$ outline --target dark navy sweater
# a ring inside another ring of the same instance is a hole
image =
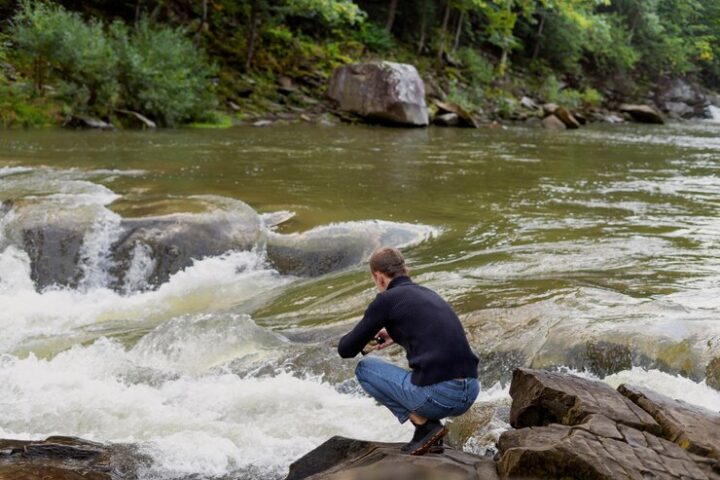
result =
[[[361,321],[339,341],[338,352],[342,358],[354,358],[377,334],[384,327],[394,341],[405,348],[409,365],[413,372],[411,378],[413,385],[425,386],[456,378],[477,377],[478,358],[472,352],[460,321],[448,303],[432,290],[413,283],[408,276],[393,278],[385,292],[380,293],[367,308]]]

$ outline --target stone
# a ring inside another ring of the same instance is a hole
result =
[[[434,116],[433,123],[438,126],[448,127],[459,126],[460,124],[460,119],[457,114],[453,113],[445,113]]]
[[[569,110],[563,107],[559,107],[555,110],[554,115],[563,122],[568,129],[576,129],[580,128],[580,123]]]
[[[582,423],[590,414],[603,414],[615,422],[655,433],[660,433],[660,426],[648,413],[605,383],[590,380],[573,375],[521,368],[514,371],[510,391],[513,401],[510,414],[510,424],[516,428],[545,425],[555,423],[572,426]]]
[[[717,390],[720,390],[720,357],[714,357],[708,364],[705,371],[707,385]]]
[[[436,480],[440,478],[450,480],[499,480],[493,460],[446,448],[444,454],[427,454],[423,456],[410,456],[400,451],[401,444],[376,443],[339,437],[334,437],[291,464],[286,480]]]
[[[535,100],[529,97],[525,96],[523,96],[520,101],[521,106],[527,109],[532,110],[536,110],[539,108],[538,105]]]
[[[0,480],[114,480],[136,478],[139,468],[150,463],[150,459],[138,452],[136,447],[130,445],[112,444],[106,445],[72,437],[53,436],[41,441],[0,440]]]
[[[567,129],[565,123],[553,114],[551,114],[547,116],[542,120],[542,127],[546,129],[555,130],[563,130]]]
[[[428,126],[428,111],[425,101],[425,90],[423,81],[413,65],[390,62],[378,62],[346,65],[336,68],[331,77],[327,95],[338,104],[340,109],[356,114],[370,121],[407,126]]]
[[[450,113],[455,114],[458,118],[458,122],[459,126],[477,128],[479,128],[479,124],[473,115],[455,103],[436,100],[435,103],[439,113]]]
[[[665,123],[660,113],[653,107],[646,105],[623,104],[618,108],[621,112],[626,113],[635,121],[640,123],[661,124]]]
[[[559,108],[557,104],[551,103],[546,103],[542,105],[542,109],[545,115],[549,115],[554,114],[557,109]]]
[[[623,384],[617,390],[649,413],[662,428],[662,434],[664,438],[677,444],[691,453],[720,460],[720,414],[704,408],[681,401],[672,399],[645,388]]]
[[[697,464],[689,454],[675,444],[656,437],[650,433],[623,426],[612,431],[611,437],[580,425],[573,427],[555,424],[544,427],[534,427],[505,432],[500,438],[499,446],[502,453],[498,463],[498,470],[502,478],[553,478],[593,480],[634,479],[639,480],[649,478],[661,479],[706,480],[711,477]]]
[[[664,103],[665,110],[670,113],[682,117],[691,118],[696,110],[686,103],[682,102],[674,102],[670,101]]]
[[[273,124],[273,121],[264,119],[266,120],[261,120],[255,121],[252,125],[255,127],[264,127],[269,126]]]

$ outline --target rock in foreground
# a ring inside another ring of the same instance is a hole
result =
[[[0,440],[0,480],[120,480],[137,478],[138,465],[149,461],[138,454],[135,448],[129,445],[104,445],[72,437],[53,436],[41,441]]]
[[[497,467],[502,478],[532,478],[599,479],[720,479],[720,465],[718,461],[720,438],[717,434],[720,418],[716,413],[662,396],[654,392],[623,385],[616,391],[605,384],[571,375],[528,369],[519,369],[514,372],[511,393],[513,400],[511,423],[520,429],[503,432],[499,440],[500,458]]]
[[[429,123],[427,107],[425,101],[425,90],[423,82],[414,66],[390,62],[345,65],[333,71],[328,91],[329,98],[337,102],[340,109],[359,115],[367,120],[409,126],[425,126]]]
[[[392,444],[361,441],[340,437],[333,437],[292,464],[286,480],[433,480],[441,479],[448,480],[498,480],[494,461],[446,448],[444,454],[429,454],[419,457],[407,455],[400,451],[401,444]]]

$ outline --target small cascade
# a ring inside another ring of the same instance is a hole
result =
[[[82,274],[79,286],[82,289],[104,288],[110,286],[114,279],[110,271],[113,263],[111,246],[117,242],[122,232],[120,216],[110,210],[104,209],[95,221],[90,229],[84,236],[80,253],[80,267]]]
[[[709,121],[713,122],[717,122],[720,123],[720,107],[718,107],[714,105],[710,105],[706,108],[710,116]]]

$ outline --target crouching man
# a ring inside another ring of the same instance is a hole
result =
[[[403,451],[415,455],[422,455],[429,451],[442,451],[442,437],[448,433],[441,419],[460,415],[468,410],[478,396],[480,386],[477,379],[478,358],[472,352],[460,321],[448,303],[432,290],[413,283],[409,277],[403,256],[397,249],[385,247],[373,253],[369,262],[372,277],[379,293],[367,308],[362,319],[339,343],[338,352],[342,358],[353,358],[359,353],[368,354],[367,344],[377,338],[380,342],[377,348],[385,348],[395,343],[403,347],[411,370],[407,371],[377,358],[365,357],[357,364],[356,373],[359,382],[366,392],[386,407],[403,423],[409,419],[416,428],[412,440],[403,447]]]

